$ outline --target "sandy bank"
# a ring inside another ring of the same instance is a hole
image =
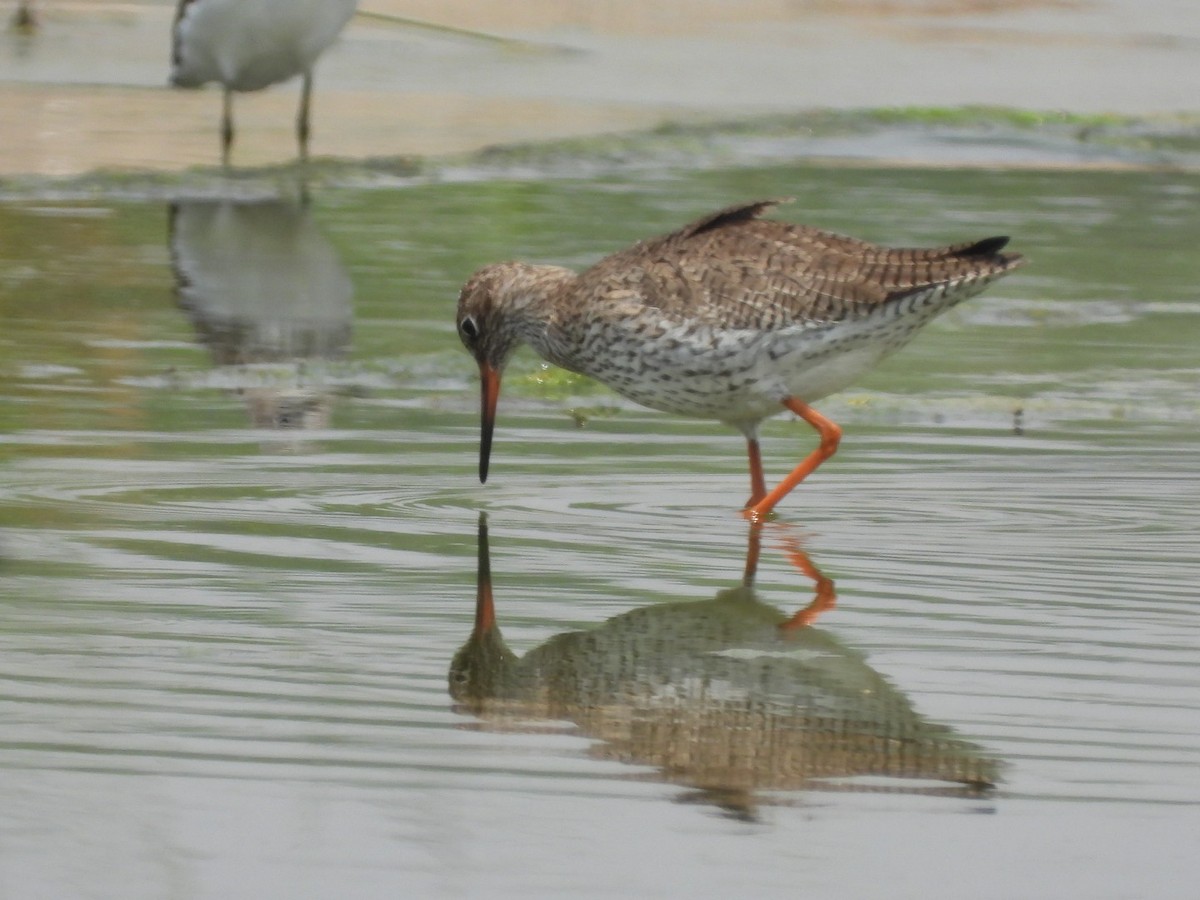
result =
[[[819,108],[992,104],[1020,108],[1140,114],[1195,109],[1200,6],[1175,0],[1084,2],[1068,0],[854,0],[789,3],[782,0],[674,0],[650,5],[627,0],[538,0],[520,4],[447,0],[363,0],[360,15],[318,67],[314,153],[342,157],[447,154],[493,145],[620,131],[671,121],[694,121]],[[40,3],[41,23],[34,35],[0,34],[0,174],[70,175],[98,168],[167,170],[217,162],[217,91],[180,92],[165,87],[173,1]],[[238,99],[237,165],[259,165],[291,159],[296,85],[290,84]],[[406,24],[391,15],[508,38],[500,42]]]

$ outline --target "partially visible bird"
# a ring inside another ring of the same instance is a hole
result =
[[[192,198],[170,204],[169,245],[179,307],[193,324],[198,342],[206,347],[225,384],[235,388],[256,428],[302,430],[328,428],[336,394],[327,380],[328,362],[344,358],[350,350],[353,314],[353,285],[337,253],[314,220],[308,203],[278,198]]]
[[[215,81],[224,87],[221,134],[223,162],[228,166],[234,135],[231,93],[256,91],[301,74],[303,81],[296,126],[300,157],[307,158],[310,129],[310,110],[313,68],[319,56],[334,42],[356,10],[357,0],[179,0],[173,27],[173,45],[170,83],[176,87],[196,88]]]
[[[836,450],[842,430],[809,405],[844,388],[909,341],[926,322],[1024,263],[1021,255],[1001,252],[1008,239],[1000,237],[930,249],[891,249],[810,227],[760,218],[779,201],[768,200],[722,209],[664,237],[642,242],[606,258],[580,274],[561,267],[507,262],[477,270],[461,290],[457,311],[458,334],[479,365],[482,390],[480,478],[486,481],[501,374],[517,346],[525,342],[549,362],[601,381],[629,399],[658,410],[723,421],[746,436],[752,487],[745,514],[759,520]],[[786,407],[819,431],[820,445],[768,494],[763,475],[758,440],[759,423]]]

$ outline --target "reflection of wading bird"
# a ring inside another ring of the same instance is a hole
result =
[[[598,757],[659,768],[659,778],[695,789],[698,798],[743,816],[753,815],[757,791],[812,789],[905,789],[902,782],[857,784],[851,779],[867,776],[940,782],[906,788],[963,795],[977,794],[996,780],[998,764],[943,726],[924,721],[901,693],[870,668],[862,656],[819,629],[802,627],[833,600],[833,585],[814,570],[797,545],[790,552],[818,580],[817,597],[808,609],[790,618],[758,599],[752,586],[758,552],[758,524],[752,527],[743,585],[720,592],[714,600],[654,604],[613,618],[592,630],[560,634],[519,659],[505,644],[496,623],[485,522],[481,516],[475,627],[450,666],[450,691],[462,711],[478,715],[494,727],[530,728],[531,720],[571,720],[583,735],[599,740],[592,752]]]
[[[316,226],[306,205],[276,199],[247,201],[215,200],[178,201],[170,206],[170,249],[178,300],[218,366],[232,368],[254,425],[269,428],[327,428],[332,402],[330,391],[319,382],[322,361],[342,359],[350,349],[353,287],[334,248]]]
[[[461,291],[457,314],[458,333],[479,364],[482,383],[481,480],[486,480],[496,405],[503,368],[518,344],[527,343],[549,362],[599,380],[637,403],[668,412],[723,421],[741,430],[747,439],[752,486],[746,514],[760,519],[837,448],[841,430],[808,404],[844,388],[911,339],[920,326],[1022,263],[1020,255],[1001,253],[1006,237],[931,249],[890,249],[808,227],[759,218],[776,200],[723,209],[670,235],[643,242],[606,258],[581,274],[563,268],[510,262],[489,266],[475,273]],[[761,420],[787,407],[819,431],[821,444],[768,494],[764,481],[757,436]]]
[[[193,88],[215,81],[224,86],[222,126],[222,160],[228,165],[234,134],[232,114],[232,91],[253,92],[301,74],[304,79],[296,125],[300,156],[306,159],[310,129],[309,121],[313,66],[321,53],[333,43],[355,11],[357,0],[179,0],[173,31],[173,50],[170,80],[173,86]]]
[[[21,34],[31,34],[37,29],[38,19],[33,0],[19,0],[11,21],[12,27]]]

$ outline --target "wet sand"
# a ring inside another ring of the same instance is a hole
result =
[[[1117,2],[946,0],[819,0],[806,4],[759,0],[734,4],[705,0],[677,0],[650,5],[624,0],[584,4],[553,0],[518,4],[420,0],[363,0],[359,15],[317,67],[313,154],[346,158],[448,155],[497,145],[629,131],[671,122],[701,122],[807,110],[984,104],[1016,108],[1145,115],[1195,110],[1200,7],[1180,0]],[[66,176],[101,169],[169,171],[217,163],[218,90],[178,91],[166,87],[173,1],[43,3],[34,34],[0,33],[0,175]],[[294,156],[293,120],[298,88],[294,82],[237,98],[237,166],[285,162]],[[400,17],[495,36],[496,40],[389,18]],[[7,20],[16,5],[0,7]]]

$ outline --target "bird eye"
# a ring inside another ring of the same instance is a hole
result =
[[[473,317],[467,316],[460,322],[459,327],[461,332],[464,337],[470,340],[476,339],[480,333],[478,327]]]

